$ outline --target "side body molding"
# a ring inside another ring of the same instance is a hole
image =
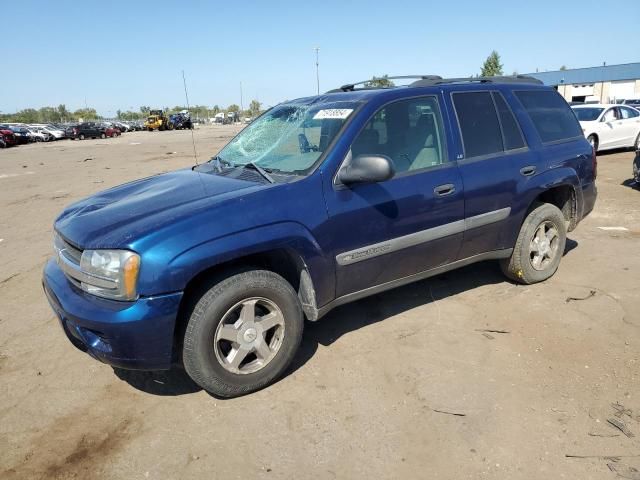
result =
[[[489,212],[417,232],[407,235],[395,238],[342,253],[336,256],[336,262],[341,266],[345,266],[385,254],[397,251],[423,243],[435,240],[500,221],[504,220],[509,217],[511,210],[510,206],[501,209]]]

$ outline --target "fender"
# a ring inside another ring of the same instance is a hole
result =
[[[573,190],[574,194],[576,219],[580,219],[583,206],[583,196],[580,181],[576,171],[572,168],[568,167],[561,167],[557,168],[552,168],[532,177],[529,177],[527,181],[520,184],[518,190],[514,196],[515,201],[512,207],[511,215],[505,225],[504,235],[501,240],[505,249],[514,245],[525,217],[527,214],[532,203],[543,193],[555,187],[564,186],[570,186]],[[576,228],[572,222],[569,229]]]
[[[300,256],[306,267],[318,301],[330,301],[334,295],[335,281],[334,265],[325,255],[311,232],[298,222],[280,222],[222,236],[191,247],[177,255],[168,262],[166,272],[167,277],[163,282],[170,291],[182,291],[190,280],[200,273],[217,265],[244,257],[276,249],[293,250]],[[141,292],[153,287],[153,281],[148,285],[140,284]]]
[[[559,167],[555,168],[551,167],[550,169],[532,178],[533,185],[528,186],[529,195],[522,195],[527,199],[529,204],[543,192],[559,186],[569,186],[573,188],[574,196],[576,218],[582,218],[582,213],[584,205],[582,188],[580,179],[577,172],[572,167]]]

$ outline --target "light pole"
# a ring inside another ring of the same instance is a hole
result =
[[[243,106],[243,94],[242,83],[240,80],[240,112],[241,116],[243,111],[244,111]]]
[[[319,47],[315,47],[314,49],[316,54],[316,70],[317,90],[317,94],[318,96],[320,92],[319,81]]]

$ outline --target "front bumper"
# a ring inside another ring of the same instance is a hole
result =
[[[45,266],[43,274],[43,287],[49,303],[59,319],[65,333],[73,345],[100,361],[119,368],[147,370],[168,370],[171,366],[175,324],[183,292],[141,298],[133,302],[122,302],[98,298],[80,290],[69,282],[54,260],[50,260]]]

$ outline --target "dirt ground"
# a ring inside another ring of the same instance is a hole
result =
[[[546,283],[525,287],[506,282],[493,262],[475,265],[341,307],[316,324],[307,324],[301,352],[289,374],[270,388],[239,399],[219,400],[198,389],[182,372],[152,373],[116,371],[76,350],[65,337],[41,290],[41,269],[52,251],[52,221],[65,204],[119,183],[194,163],[190,131],[128,133],[117,139],[54,142],[0,150],[0,479],[34,479],[303,478],[574,479],[639,478],[640,460],[640,190],[630,186],[632,152],[617,152],[599,155],[599,198],[595,211],[573,232],[558,273]],[[199,159],[208,159],[238,128],[218,126],[195,130]],[[635,437],[628,437],[607,421],[622,422]],[[598,227],[624,227],[628,230],[604,230]]]

